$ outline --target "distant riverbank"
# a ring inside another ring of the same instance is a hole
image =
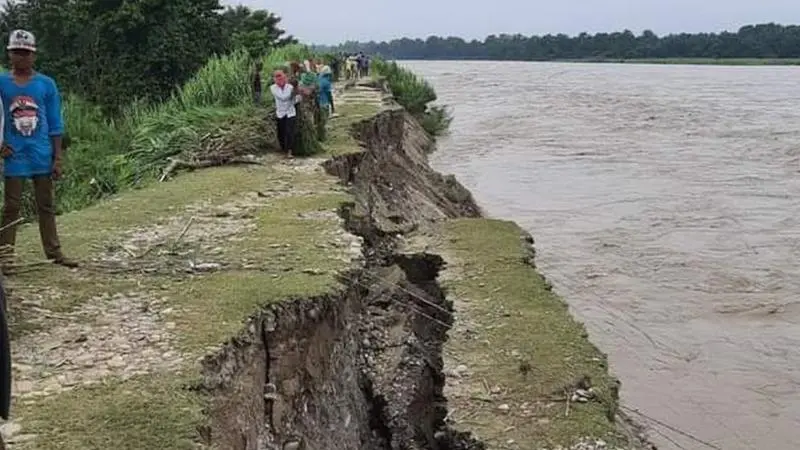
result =
[[[800,58],[646,58],[624,59],[613,58],[605,59],[589,58],[591,59],[579,59],[561,60],[566,62],[616,63],[629,64],[654,64],[677,65],[716,65],[739,66],[749,66],[782,65],[789,66],[800,65]]]
[[[628,64],[650,64],[673,65],[711,65],[734,66],[795,66],[800,65],[800,58],[634,58],[630,59],[616,58],[568,58],[524,60],[508,60],[440,58],[421,59],[417,58],[397,58],[396,61],[501,61],[510,62],[514,61],[521,62],[558,62],[583,63]]]

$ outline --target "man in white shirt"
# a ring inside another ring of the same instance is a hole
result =
[[[273,75],[274,83],[269,87],[275,103],[275,108],[277,120],[277,133],[278,139],[281,149],[285,153],[288,158],[292,158],[295,133],[296,111],[295,104],[297,101],[293,86],[288,82],[286,74],[283,70],[276,70]]]

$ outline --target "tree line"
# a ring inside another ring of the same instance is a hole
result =
[[[272,48],[297,41],[279,27],[280,18],[265,10],[252,10],[243,6],[223,8],[218,0],[7,0],[0,11],[0,35],[5,43],[10,31],[21,27],[35,33],[38,49],[38,68],[43,72],[54,76],[62,89],[91,101],[111,113],[134,101],[158,101],[169,97],[176,87],[188,80],[213,55],[225,54],[241,48],[255,55],[263,55]]]
[[[737,32],[701,33],[683,33],[660,36],[647,29],[638,35],[629,30],[619,32],[590,34],[585,32],[573,37],[564,34],[537,36],[511,35],[507,34],[491,35],[483,40],[465,40],[461,38],[432,36],[424,40],[405,38],[384,42],[348,42],[332,47],[321,47],[324,51],[362,52],[379,55],[392,59],[488,60],[524,60],[537,61],[560,60],[592,60],[666,58],[800,58],[800,26],[769,23],[743,26]]]

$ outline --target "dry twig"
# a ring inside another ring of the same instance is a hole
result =
[[[0,227],[0,231],[3,231],[7,229],[15,226],[25,221],[25,219],[21,217],[4,226]]]
[[[206,159],[198,161],[186,161],[175,158],[171,158],[169,163],[164,170],[159,180],[160,182],[164,182],[171,175],[176,171],[181,169],[194,170],[226,165],[263,165],[263,163],[253,158],[241,157],[234,157],[226,159]]]
[[[180,241],[186,234],[196,219],[196,217],[192,216],[189,220],[184,227],[181,232],[173,243],[171,247],[173,251],[177,248],[177,246]]]

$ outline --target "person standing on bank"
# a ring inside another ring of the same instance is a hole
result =
[[[332,85],[333,86],[332,76],[333,78],[332,69],[328,66],[323,66],[320,71],[318,82],[318,100],[320,107],[325,113],[325,117],[330,117],[334,114],[333,95]]]
[[[4,107],[4,122],[2,156],[4,160],[4,199],[2,213],[2,230],[0,234],[0,249],[9,256],[13,255],[16,233],[16,225],[8,226],[19,219],[23,190],[26,178],[32,180],[37,211],[40,234],[46,257],[54,263],[68,267],[77,267],[78,263],[63,254],[57,233],[54,182],[63,175],[62,135],[64,130],[61,109],[61,96],[54,79],[33,70],[36,54],[36,44],[34,34],[24,30],[14,30],[10,34],[7,48],[11,67],[11,71],[0,75],[0,98]]]
[[[275,71],[273,75],[274,83],[270,87],[270,91],[274,99],[277,122],[277,135],[281,150],[286,154],[287,158],[293,158],[293,151],[296,116],[296,111],[295,104],[297,100],[294,90],[294,86],[288,82],[286,73],[280,69]]]

